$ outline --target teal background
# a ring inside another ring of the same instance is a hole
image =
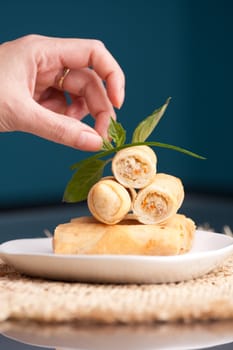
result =
[[[166,113],[151,139],[181,146],[208,157],[204,162],[172,151],[157,149],[158,159],[158,171],[174,174],[182,178],[186,191],[204,192],[233,195],[232,135],[233,125],[232,99],[233,93],[233,44],[233,1],[184,0],[104,1],[68,1],[9,1],[1,3],[0,20],[0,37],[1,43],[29,33],[36,33],[50,36],[92,38],[101,39],[123,67],[126,77],[126,99],[123,107],[118,113],[118,120],[127,128],[129,135],[138,122],[162,104],[168,96],[172,96],[172,100]],[[71,176],[70,165],[88,154],[23,133],[0,134],[0,208],[53,203],[60,202],[66,184]]]

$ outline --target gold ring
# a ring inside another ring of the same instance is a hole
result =
[[[58,82],[58,85],[59,89],[63,90],[63,86],[65,77],[67,76],[70,71],[70,69],[65,67],[63,70],[63,73]]]

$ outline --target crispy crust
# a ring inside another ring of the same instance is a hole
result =
[[[103,223],[112,225],[117,223],[121,221],[129,211],[131,208],[131,196],[129,192],[120,184],[113,179],[109,178],[105,178],[107,179],[102,179],[93,186],[89,192],[87,200],[88,207],[93,216],[99,221]]]
[[[107,225],[100,223],[92,217],[83,217],[75,219],[68,223],[62,224],[57,226],[54,233],[53,246],[55,253],[64,254],[111,254],[144,255],[173,255],[182,254],[190,250],[192,245],[195,229],[195,225],[192,220],[180,214],[175,214],[172,218],[160,225],[143,225],[133,220],[125,220],[118,224],[114,225]]]

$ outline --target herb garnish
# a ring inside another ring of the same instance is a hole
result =
[[[125,143],[126,139],[126,131],[120,123],[111,118],[108,133],[111,141],[104,139],[103,142],[102,151],[76,163],[71,166],[71,170],[76,170],[68,184],[65,190],[63,200],[66,202],[79,202],[85,200],[91,187],[102,177],[105,167],[112,159],[102,159],[124,148],[140,145],[144,145],[171,149],[199,159],[205,159],[205,158],[197,154],[183,148],[169,144],[152,141],[146,141],[158,124],[165,112],[171,98],[169,96],[164,105],[157,109],[150,115],[138,124],[133,133],[131,143],[127,144]]]

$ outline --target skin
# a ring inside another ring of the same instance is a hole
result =
[[[125,81],[124,75],[119,65],[110,53],[105,47],[103,43],[97,40],[81,39],[68,39],[54,38],[36,35],[29,35],[0,45],[0,132],[22,131],[37,135],[43,138],[75,148],[88,151],[95,151],[100,149],[102,144],[102,137],[106,137],[110,117],[116,118],[114,107],[120,108],[123,102]],[[95,124],[93,128],[83,122],[83,118],[90,113],[95,120]],[[64,66],[71,69],[64,79],[62,89],[59,88],[59,81],[63,74]],[[63,90],[69,93],[72,103],[68,104]]]

